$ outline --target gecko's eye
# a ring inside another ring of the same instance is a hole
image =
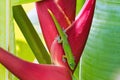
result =
[[[75,65],[76,64],[72,63],[69,65],[74,67]]]

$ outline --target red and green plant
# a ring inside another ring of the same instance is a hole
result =
[[[14,55],[10,54],[13,53],[10,51],[9,50],[12,48],[10,44],[6,50],[8,50],[10,52],[8,52],[4,50],[5,48],[1,46],[0,51],[0,63],[3,65],[11,72],[17,77],[21,80],[70,80],[74,79],[73,76],[77,67],[81,56],[86,43],[91,26],[94,13],[95,4],[96,0],[86,0],[82,9],[78,14],[77,18],[76,15],[76,0],[44,0],[36,2],[36,8],[38,16],[42,31],[45,42],[47,46],[48,52],[46,49],[38,35],[33,27],[33,26],[25,13],[22,7],[16,3],[14,3],[13,10],[13,16],[19,27],[25,37],[26,40],[34,54],[36,58],[40,64],[36,64],[34,63],[28,62],[19,58]],[[68,63],[63,58],[64,54],[64,50],[61,44],[59,44],[56,40],[57,36],[59,35],[57,30],[55,26],[56,26],[51,16],[48,11],[48,9],[52,11],[58,21],[60,25],[65,31],[65,32],[67,35],[68,41],[70,45],[72,52],[73,53],[76,65],[75,69],[73,70],[70,69]],[[9,23],[12,23],[9,21],[8,19]],[[11,11],[12,13],[12,10],[10,10]]]

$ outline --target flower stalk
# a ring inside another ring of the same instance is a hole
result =
[[[0,0],[0,47],[1,47],[8,51],[13,53],[14,55],[15,51],[15,40],[14,31],[13,18],[12,9],[12,5],[11,0],[3,0],[5,1]],[[13,77],[13,75],[1,65],[0,66],[0,80],[1,80],[5,79],[3,80],[13,79],[10,77]]]

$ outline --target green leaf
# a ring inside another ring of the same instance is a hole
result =
[[[3,0],[5,1],[0,0],[0,47],[4,48],[4,49],[8,50],[8,45],[9,31],[10,17],[10,9],[11,11],[10,7],[11,7],[9,3],[11,1],[9,0]]]
[[[51,63],[51,60],[49,55],[42,42],[34,28],[32,24],[25,13],[25,12],[21,6],[15,6],[14,5],[13,10],[14,17],[19,27],[27,41],[30,47],[34,53],[35,56],[39,63],[44,63],[42,64]]]
[[[11,0],[2,0],[4,1],[0,0],[0,47],[1,47],[7,50],[8,51],[13,53],[14,55],[15,51],[15,45],[14,42],[15,44],[14,33],[14,28],[13,24],[12,11]],[[13,75],[9,72],[1,65],[0,66],[0,80],[9,80],[7,79],[12,80]]]
[[[73,74],[73,80],[79,80],[79,64],[78,64]]]
[[[77,0],[76,13],[77,14],[78,14],[82,7],[85,1],[86,0]]]
[[[86,49],[85,47],[84,53],[82,57],[81,70],[81,80],[120,80],[120,10],[120,6],[119,2],[117,2],[119,0],[114,0],[115,2],[111,2],[113,1],[109,0],[109,3],[108,0],[97,0],[96,8],[95,13],[91,30],[88,41],[87,42]]]
[[[16,23],[15,25],[15,36],[16,42],[15,40],[16,46],[16,55],[20,58],[27,61],[32,62],[33,62],[35,58],[31,49],[25,39],[23,35],[22,34],[22,33]]]
[[[43,0],[12,0],[12,5],[14,6],[24,4],[34,2],[41,1]]]

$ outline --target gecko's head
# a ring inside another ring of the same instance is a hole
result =
[[[72,70],[76,69],[75,68],[75,63],[70,63],[69,65]]]

